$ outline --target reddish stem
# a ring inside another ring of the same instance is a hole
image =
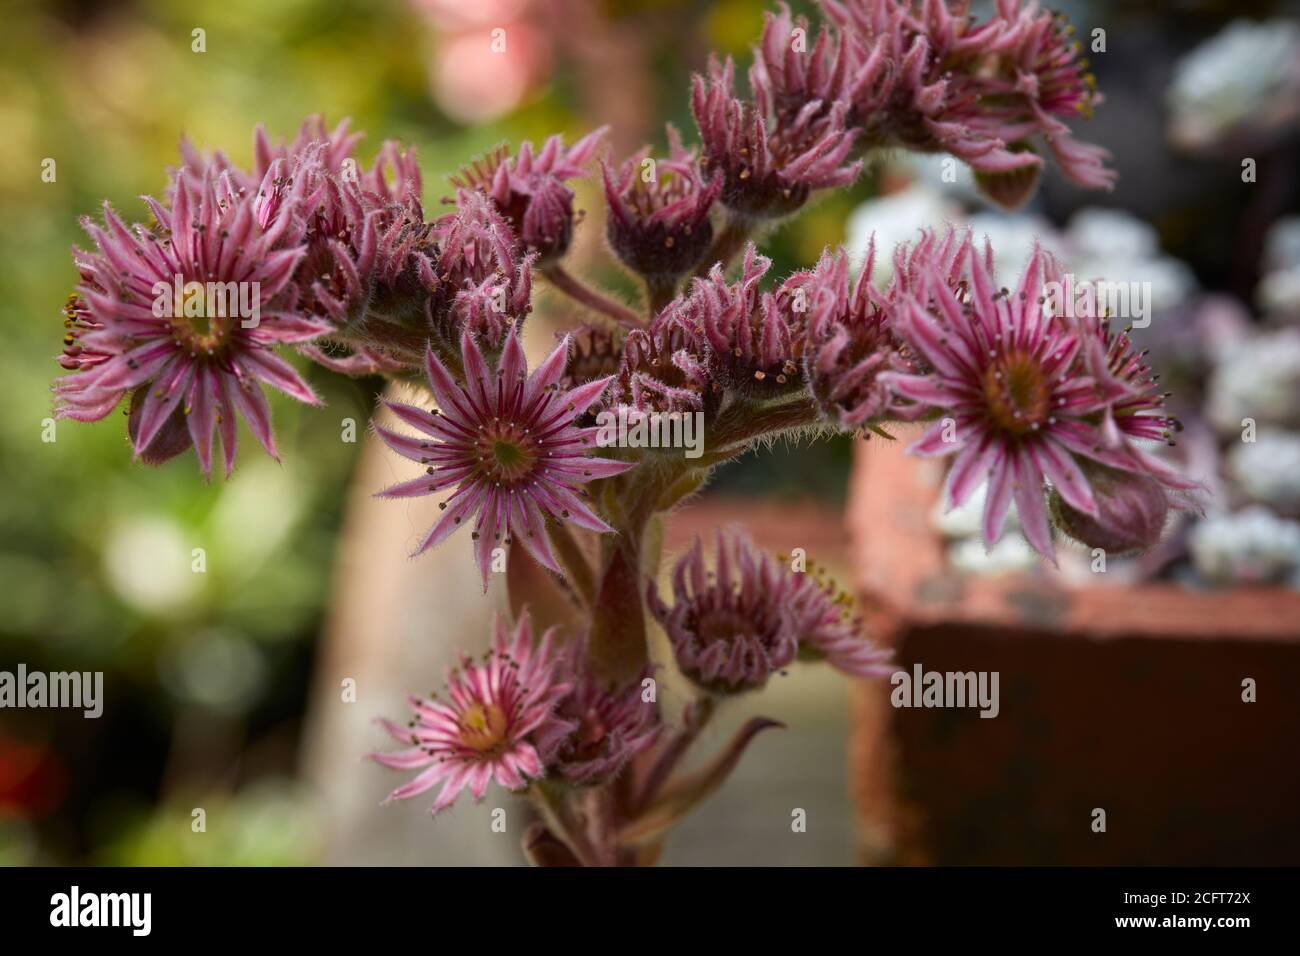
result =
[[[569,273],[558,263],[546,267],[542,273],[554,287],[577,302],[612,319],[628,329],[641,328],[643,324],[637,314],[631,309],[587,285]]]
[[[694,273],[695,277],[706,277],[714,264],[720,264],[725,273],[732,261],[744,246],[751,233],[751,224],[747,219],[730,214],[724,227],[715,237],[712,245],[704,258],[697,267]]]

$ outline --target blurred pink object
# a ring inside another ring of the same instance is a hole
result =
[[[452,119],[467,124],[490,120],[515,108],[550,73],[553,43],[545,31],[526,22],[536,6],[531,0],[478,0],[470,5],[458,0],[413,0],[413,6],[427,19],[435,34],[435,48],[430,60],[429,77],[431,92],[439,107]]]
[[[413,0],[412,6],[427,18],[437,29],[445,31],[464,31],[486,26],[497,25],[517,19],[533,6],[532,0],[476,0],[472,3],[467,3],[463,0]]]

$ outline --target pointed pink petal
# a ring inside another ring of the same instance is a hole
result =
[[[142,453],[153,440],[172,413],[185,397],[194,371],[194,363],[179,359],[169,364],[156,380],[147,386],[148,392],[141,409],[135,444],[136,455]]]
[[[230,394],[232,384],[227,377],[213,370],[213,377],[216,389],[218,404],[218,432],[221,437],[225,470],[227,478],[231,474],[237,451],[237,425],[235,409]]]
[[[566,366],[570,338],[566,335],[559,344],[533,373],[528,381],[524,401],[530,407],[541,392],[554,386],[560,379]]]
[[[1097,513],[1097,506],[1089,482],[1074,458],[1049,437],[1044,441],[1031,447],[1030,453],[1035,463],[1050,480],[1067,504],[1079,511],[1094,517]]]
[[[576,387],[569,391],[563,398],[564,406],[577,415],[585,413],[601,396],[614,376],[610,375],[604,378],[592,381]]]
[[[428,348],[425,358],[425,370],[436,402],[441,410],[445,413],[456,415],[463,419],[472,419],[473,415],[468,412],[468,403],[461,388],[433,351]]]
[[[422,431],[427,435],[433,437],[441,437],[441,433],[436,424],[435,416],[423,409],[403,403],[391,401],[384,401],[385,406],[404,422]]]
[[[369,755],[371,759],[382,765],[393,769],[404,770],[410,770],[426,766],[436,759],[433,755],[428,754],[423,748],[417,747],[406,750],[388,753],[374,753]]]
[[[951,509],[963,504],[977,487],[988,478],[991,465],[998,455],[999,447],[995,437],[985,433],[978,441],[969,443],[962,449],[953,463],[948,476],[949,500]]]
[[[216,422],[215,369],[202,368],[197,371],[190,395],[187,419],[188,428],[205,477],[211,476],[213,433]]]
[[[446,507],[438,520],[431,528],[412,555],[417,556],[439,544],[467,522],[468,518],[480,504],[486,491],[481,485],[463,487],[446,502]]]
[[[965,433],[970,430],[970,426],[963,428],[950,416],[934,422],[921,437],[907,449],[909,454],[928,457],[937,457],[951,454],[961,449],[965,444]],[[953,440],[945,440],[950,434]]]
[[[230,390],[235,404],[249,425],[251,431],[267,452],[276,461],[280,460],[273,438],[269,405],[265,396],[257,385],[249,380],[241,383],[233,383]]]
[[[1027,453],[1020,451],[1014,460],[1013,467],[1016,473],[1013,483],[1013,492],[1020,522],[1026,537],[1035,550],[1055,563],[1054,553],[1043,485],[1042,475]]]
[[[450,773],[457,765],[450,761],[438,761],[415,777],[412,781],[397,788],[390,793],[385,802],[407,799],[425,792],[431,788]]]
[[[513,495],[512,534],[525,548],[540,565],[559,574],[563,572],[553,552],[542,514],[534,501],[526,494]]]
[[[991,471],[983,518],[983,535],[986,546],[991,547],[1001,536],[1006,517],[1012,498],[1013,473],[1008,454],[1000,448],[999,453],[995,459]]]
[[[239,354],[238,362],[260,380],[307,404],[320,405],[322,401],[299,375],[297,371],[287,362],[268,350],[260,349],[248,349]]]
[[[945,407],[951,404],[955,397],[954,392],[946,381],[933,377],[887,373],[880,378],[893,392],[902,397],[930,405]]]

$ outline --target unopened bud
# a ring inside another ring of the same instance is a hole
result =
[[[1041,174],[1041,163],[1032,163],[1008,170],[995,172],[975,170],[974,180],[981,193],[1000,207],[1008,211],[1015,211],[1024,205],[1037,189]],[[1013,146],[1012,152],[1032,152],[1027,147],[1023,149]]]
[[[158,466],[192,447],[192,440],[182,403],[178,403],[146,447],[138,450],[140,459],[150,466]],[[151,385],[145,385],[133,392],[128,415],[128,432],[133,444],[136,442],[144,403]]]
[[[1168,493],[1158,481],[1146,475],[1123,472],[1102,468],[1089,468],[1088,474],[1097,506],[1097,516],[1084,514],[1066,503],[1054,489],[1051,496],[1052,512],[1057,524],[1063,532],[1090,548],[1102,548],[1110,557],[1144,551],[1155,545],[1161,536],[1169,510]]]

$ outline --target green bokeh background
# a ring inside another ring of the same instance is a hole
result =
[[[368,135],[359,152],[366,163],[383,138],[399,138],[420,148],[428,210],[447,192],[445,176],[495,143],[563,132],[573,138],[595,125],[579,78],[561,52],[548,79],[514,111],[492,122],[463,127],[441,113],[429,91],[429,67],[437,39],[417,7],[393,0],[140,0],[129,4],[27,0],[6,6],[0,42],[0,327],[6,340],[0,363],[6,403],[0,427],[0,669],[103,671],[112,706],[99,721],[52,710],[0,713],[0,863],[49,862],[211,863],[310,862],[315,851],[310,819],[293,800],[293,757],[348,479],[360,444],[341,441],[343,421],[351,417],[362,435],[379,383],[306,370],[328,405],[312,410],[272,392],[273,419],[284,464],[266,458],[243,426],[234,478],[204,483],[190,453],[155,469],[132,463],[122,417],[91,425],[62,421],[50,430],[51,394],[63,332],[60,308],[77,279],[68,248],[87,241],[77,220],[98,214],[105,198],[127,219],[145,217],[138,195],[160,193],[183,132],[202,148],[221,147],[239,164],[249,163],[253,126],[263,121],[274,136],[291,135],[305,115],[322,111],[330,122],[347,115]],[[741,55],[760,27],[762,4],[748,0],[717,3],[615,3],[599,5],[601,16],[635,23],[669,17],[694,44]],[[866,182],[774,236],[770,249],[782,268],[812,259],[825,243],[837,241],[844,212],[870,192]],[[689,137],[693,130],[686,102],[691,50],[660,29],[647,58],[656,94]],[[833,498],[846,470],[846,448],[837,445],[815,460],[793,455],[784,480],[793,488],[821,483]],[[195,791],[247,824],[221,840],[180,841]],[[771,472],[736,470],[737,486],[769,490]],[[175,574],[139,574],[139,561],[161,559]],[[191,50],[194,28],[206,30],[206,52]],[[190,570],[196,548],[204,549],[206,573]],[[41,179],[46,158],[55,161],[53,183]],[[599,278],[615,286],[627,280],[611,271]]]

